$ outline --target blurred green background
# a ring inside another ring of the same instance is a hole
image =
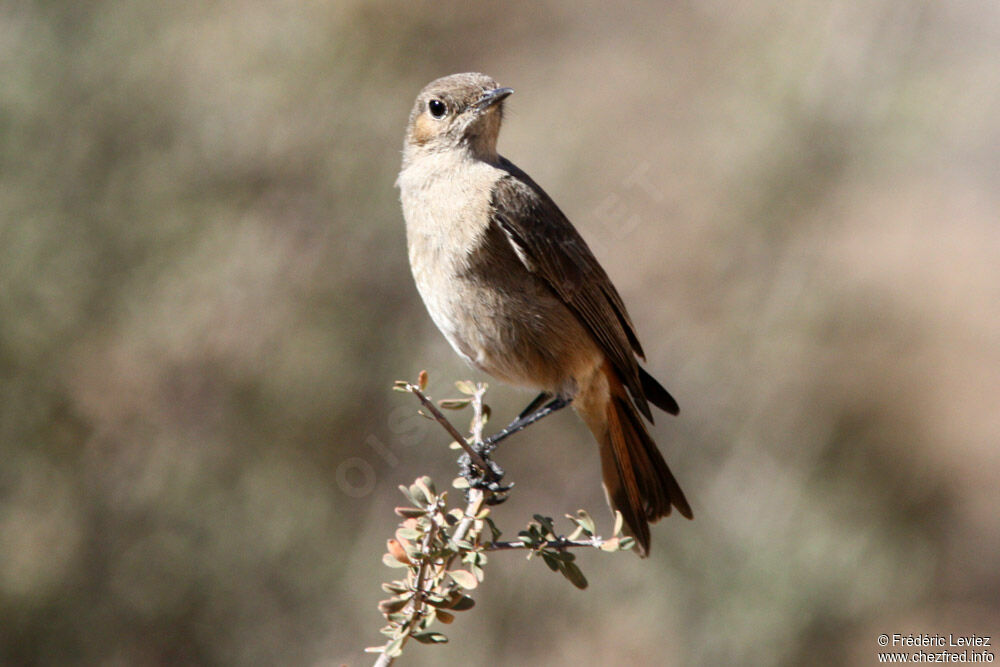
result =
[[[648,367],[679,398],[680,418],[659,417],[654,433],[692,503],[697,520],[666,519],[654,528],[652,558],[579,553],[592,587],[584,592],[515,553],[494,556],[473,610],[458,617],[446,647],[408,646],[404,664],[663,665],[873,663],[878,633],[1000,634],[1000,409],[1000,8],[992,1],[760,2],[515,3],[255,2],[1,2],[0,16],[0,663],[367,665],[363,647],[380,643],[379,583],[396,575],[380,563],[401,484],[428,473],[443,486],[455,473],[446,435],[414,415],[416,402],[389,387],[427,367],[436,399],[454,395],[453,380],[479,377],[456,358],[424,312],[409,275],[395,179],[407,114],[419,88],[437,76],[475,69],[515,88],[499,148],[543,185],[580,229],[626,299],[649,355]],[[555,516],[586,506],[609,529],[594,443],[568,410],[508,442],[498,455],[518,489],[494,516],[512,535],[537,511]],[[532,395],[497,386],[488,394],[498,423],[515,415]]]

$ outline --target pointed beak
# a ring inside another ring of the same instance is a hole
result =
[[[493,106],[501,102],[515,91],[511,88],[502,87],[485,92],[482,97],[475,102],[472,106],[477,112],[482,112]]]

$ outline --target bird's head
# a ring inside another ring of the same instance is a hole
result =
[[[496,144],[501,124],[504,101],[514,90],[500,86],[493,78],[480,73],[462,73],[443,77],[428,84],[418,95],[409,118],[405,150],[408,157],[423,153],[432,153],[458,149],[468,151],[476,158],[490,160],[496,159]]]

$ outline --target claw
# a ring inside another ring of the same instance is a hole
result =
[[[487,492],[486,503],[490,505],[500,504],[506,499],[506,495],[514,484],[503,484],[502,480],[505,472],[496,462],[490,459],[484,451],[480,451],[489,469],[485,471],[473,465],[468,454],[464,454],[458,459],[459,471],[460,475],[468,481],[470,488],[478,488]]]

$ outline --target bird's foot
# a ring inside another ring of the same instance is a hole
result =
[[[513,484],[504,484],[502,480],[505,472],[496,462],[489,457],[485,447],[477,451],[487,466],[486,470],[481,469],[478,465],[473,464],[469,454],[463,454],[458,461],[460,475],[467,481],[470,487],[480,489],[486,492],[486,503],[490,505],[496,505],[504,502]]]

